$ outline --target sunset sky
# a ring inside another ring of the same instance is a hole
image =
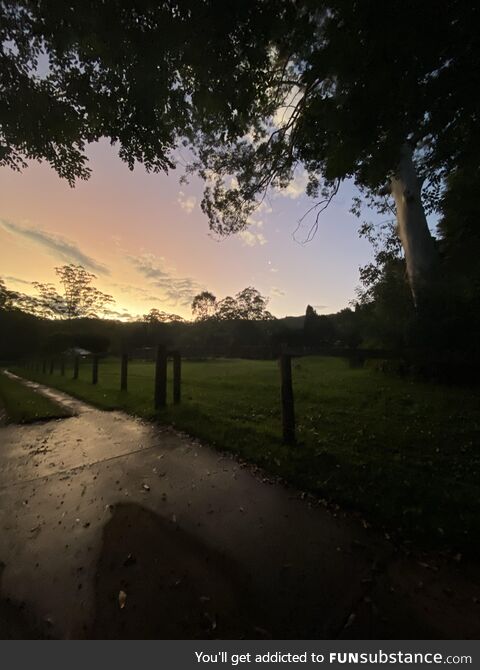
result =
[[[153,307],[191,318],[190,304],[194,295],[205,288],[212,291],[219,299],[252,285],[270,298],[270,310],[277,316],[303,314],[308,303],[314,305],[319,313],[331,313],[347,306],[358,283],[358,268],[372,256],[369,244],[358,237],[358,221],[349,211],[354,188],[347,184],[321,218],[318,233],[312,242],[303,246],[291,238],[299,219],[313,203],[303,195],[304,184],[301,173],[285,193],[273,194],[268,205],[256,215],[254,225],[240,235],[218,240],[209,231],[207,219],[200,210],[201,183],[194,181],[187,185],[179,185],[180,169],[168,175],[148,175],[140,165],[131,173],[107,141],[91,146],[88,152],[93,173],[90,179],[72,188],[47,166],[34,163],[21,174],[2,167],[0,178],[0,274],[11,289],[32,293],[30,281],[55,282],[54,266],[78,262],[97,275],[97,287],[113,295],[116,302],[114,309],[119,315],[125,310],[134,315],[143,315]]]

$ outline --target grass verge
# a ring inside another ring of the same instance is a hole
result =
[[[289,448],[281,443],[279,370],[275,361],[217,360],[198,362],[184,361],[182,367],[182,403],[157,412],[152,408],[154,364],[136,361],[129,364],[128,392],[120,392],[120,365],[118,360],[100,361],[98,386],[91,385],[91,364],[81,363],[79,380],[72,380],[72,368],[67,368],[65,376],[19,371],[41,382],[58,388],[105,409],[119,408],[136,415],[174,425],[216,447],[236,453],[301,489],[358,512],[367,520],[402,538],[427,546],[447,546],[456,550],[480,553],[480,407],[478,391],[415,382],[385,375],[369,368],[351,370],[344,360],[324,358],[306,358],[295,361],[293,372],[298,442],[297,447]],[[169,368],[169,393],[171,389],[171,372]]]
[[[39,393],[17,381],[10,378],[0,372],[0,403],[4,409],[6,423],[20,423],[22,424],[42,420],[67,417],[72,415],[69,411]]]

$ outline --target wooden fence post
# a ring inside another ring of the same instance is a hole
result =
[[[79,356],[75,356],[74,360],[73,379],[78,379],[79,373]]]
[[[283,439],[284,443],[292,445],[295,444],[295,424],[294,403],[292,379],[291,358],[289,354],[282,353],[280,357],[281,385],[282,417]]]
[[[180,352],[176,351],[172,353],[173,359],[173,400],[174,404],[179,404],[181,399],[181,356]]]
[[[121,357],[121,376],[120,387],[122,391],[126,391],[128,384],[128,354],[124,353]]]
[[[94,354],[93,358],[92,373],[92,384],[95,385],[98,383],[98,356]]]
[[[53,357],[50,362],[50,366],[49,373],[52,374],[53,374],[54,370],[54,361]]]
[[[155,374],[154,403],[155,410],[165,406],[166,406],[167,386],[167,358],[165,346],[160,345],[157,349],[156,357]]]
[[[61,376],[64,376],[65,374],[65,361],[63,357],[62,356],[60,363],[60,370]]]
[[[42,373],[45,374],[46,372],[47,364],[45,359],[43,359],[42,364]]]

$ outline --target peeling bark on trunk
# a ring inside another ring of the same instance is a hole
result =
[[[433,271],[437,256],[434,240],[428,227],[426,217],[421,198],[421,185],[416,173],[412,157],[412,150],[406,144],[402,150],[401,159],[396,173],[391,180],[391,192],[396,204],[397,229],[404,251],[408,278],[414,302],[417,308],[423,296],[428,290],[431,284]]]

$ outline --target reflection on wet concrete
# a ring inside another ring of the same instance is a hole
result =
[[[423,637],[476,637],[480,629],[477,610],[472,611],[472,581],[445,576],[455,596],[442,596],[442,572],[433,573],[431,586],[414,561],[398,556],[391,544],[353,519],[312,504],[233,459],[173,431],[115,412],[102,412],[53,390],[56,402],[66,402],[77,414],[72,418],[26,426],[0,427],[0,560],[3,565],[0,593],[0,607],[13,637],[83,638],[88,637],[189,638],[272,637],[278,639],[315,639],[341,636],[413,638],[411,621]],[[422,598],[417,597],[411,585],[422,579],[424,583]]]

